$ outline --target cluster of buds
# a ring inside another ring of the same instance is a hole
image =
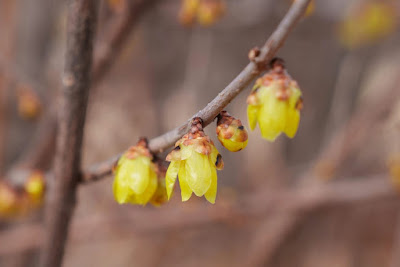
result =
[[[223,164],[222,158],[211,139],[204,133],[201,118],[194,118],[189,132],[176,142],[175,147],[168,155],[166,160],[170,162],[166,175],[166,186],[168,198],[170,198],[177,178],[178,177],[181,190],[182,201],[188,201],[193,193],[199,197],[204,196],[211,203],[215,203],[217,188],[217,174],[216,170],[223,170]]]
[[[300,117],[300,111],[303,107],[300,89],[297,82],[290,77],[285,68],[284,61],[278,58],[274,58],[270,64],[271,69],[262,77],[258,79],[250,94],[247,99],[248,109],[247,109],[249,124],[252,131],[258,122],[263,138],[273,142],[283,131],[290,139],[294,137],[298,128]]]
[[[0,181],[0,218],[12,218],[22,216],[27,214],[31,211],[39,207],[43,202],[45,190],[45,181],[43,173],[39,171],[33,171],[27,179],[22,186],[12,186],[4,181]]]
[[[163,169],[160,168],[158,162],[154,162],[154,157],[148,148],[148,143],[145,138],[141,138],[136,145],[128,149],[120,158],[114,170],[115,174],[115,177],[113,185],[113,191],[116,201],[121,204],[126,203],[145,205],[149,202],[157,206],[166,198],[162,196],[163,192],[162,188],[165,188],[164,182]]]
[[[232,152],[236,152],[242,150],[247,146],[248,140],[248,135],[247,131],[239,119],[237,119],[230,115],[225,111],[221,111],[217,118],[217,125],[216,132],[219,140],[223,146],[227,149]]]
[[[224,13],[225,11],[225,2],[222,0],[183,0],[179,16],[180,21],[183,25],[187,26],[192,25],[196,20],[200,25],[207,26],[214,24]]]

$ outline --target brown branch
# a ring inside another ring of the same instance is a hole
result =
[[[348,178],[338,182],[323,184],[315,187],[305,186],[293,189],[281,189],[268,194],[263,190],[243,196],[228,205],[222,201],[217,202],[215,206],[199,205],[191,209],[183,209],[178,205],[167,206],[162,209],[140,209],[132,213],[125,213],[117,218],[111,216],[99,218],[98,216],[80,218],[76,221],[71,233],[71,238],[73,242],[77,240],[90,242],[94,242],[91,230],[95,224],[100,230],[104,225],[116,225],[129,227],[130,231],[141,232],[151,232],[189,227],[198,227],[212,223],[220,223],[225,222],[231,224],[237,220],[241,222],[258,218],[270,218],[284,216],[288,219],[287,225],[281,229],[282,233],[290,230],[291,219],[297,220],[297,215],[307,214],[324,209],[345,206],[355,206],[368,203],[395,203],[398,207],[398,194],[384,174],[361,178]],[[0,232],[0,255],[22,251],[38,246],[43,242],[42,238],[44,233],[47,229],[39,229],[38,223],[27,226],[20,226]],[[13,248],[8,247],[13,242]]]
[[[112,20],[106,30],[103,40],[98,43],[99,48],[95,50],[92,69],[91,73],[92,77],[92,90],[97,87],[103,78],[110,70],[128,39],[130,33],[138,23],[140,17],[148,11],[150,6],[159,0],[137,0],[135,1],[127,1],[127,7],[122,14],[118,14]],[[6,178],[14,183],[24,181],[26,177],[20,177],[20,169],[48,169],[51,164],[51,159],[54,154],[55,138],[57,127],[57,118],[54,113],[56,104],[48,109],[44,117],[40,122],[37,133],[35,134],[31,144],[7,173]],[[19,72],[17,76],[16,71],[9,73],[15,79],[20,80],[21,76]],[[41,84],[33,83],[35,86],[44,87]],[[32,84],[32,80],[29,80],[29,84]],[[22,76],[23,80],[27,80]],[[16,177],[17,181],[13,178]]]
[[[107,74],[118,56],[119,52],[130,36],[130,33],[137,24],[142,15],[158,0],[135,0],[137,1],[126,0],[127,8],[123,9],[123,13],[115,16],[110,23],[106,32],[104,35],[103,40],[98,43],[95,50],[95,58],[92,73],[93,86],[97,85]]]
[[[90,73],[92,61],[92,53],[94,33],[96,27],[97,5],[97,0],[74,0],[69,3],[66,55],[64,71],[62,81],[62,94],[58,117],[59,121],[53,179],[49,184],[46,207],[46,224],[47,230],[44,239],[43,254],[41,260],[42,266],[47,267],[61,266],[69,225],[76,199],[76,190],[79,178],[83,133],[90,83]]]
[[[257,77],[264,66],[269,62],[284,43],[288,35],[302,17],[307,6],[310,0],[299,0],[294,3],[276,29],[264,45],[255,56],[251,57],[252,62],[250,62],[228,86],[224,89],[203,109],[190,118],[198,117],[202,118],[205,126],[211,123],[220,112],[241,92]],[[150,140],[149,147],[152,152],[161,152],[170,147],[188,131],[191,119],[180,126],[162,135]],[[120,155],[117,155],[110,159],[95,165],[83,171],[82,178],[83,182],[94,181],[100,179],[107,175],[111,174],[112,167],[114,166]]]

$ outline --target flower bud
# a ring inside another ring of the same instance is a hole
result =
[[[30,200],[31,199],[34,203],[35,204],[41,204],[43,200],[44,196],[45,188],[45,181],[43,173],[39,171],[34,171],[27,180],[24,185],[24,188]]]
[[[223,146],[231,152],[235,152],[239,151],[243,149],[247,146],[248,140],[248,135],[247,131],[239,119],[234,118],[225,111],[222,111],[218,116],[216,132],[219,140]]]

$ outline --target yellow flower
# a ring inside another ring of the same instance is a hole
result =
[[[177,176],[179,177],[179,181],[181,192],[182,201],[189,200],[193,191],[197,197],[204,196],[211,203],[215,203],[217,188],[217,174],[216,169],[221,170],[223,166],[222,158],[218,151],[209,137],[204,134],[201,123],[201,119],[195,117],[191,131],[176,143],[176,147],[168,155],[166,160],[171,162],[166,173],[166,185],[168,200],[171,196]]]
[[[247,146],[248,140],[248,135],[247,131],[239,119],[236,119],[228,114],[226,111],[222,111],[218,116],[217,126],[216,130],[218,138],[222,145],[230,151],[235,152],[239,151],[243,149]]]
[[[223,14],[225,10],[225,2],[222,0],[183,0],[182,3],[179,15],[179,19],[182,24],[186,26],[190,26],[197,20],[198,23],[204,26],[209,26],[215,23]]]
[[[365,44],[373,43],[388,36],[396,30],[396,10],[390,1],[385,2],[371,1],[363,2],[354,6],[346,16],[339,26],[339,39],[343,45],[350,49],[358,47]]]
[[[198,8],[197,17],[199,24],[203,25],[204,26],[209,26],[213,24],[224,14],[225,10],[225,5],[224,1],[218,0],[203,0]]]
[[[141,139],[136,146],[130,148],[119,160],[115,170],[115,177],[113,185],[113,191],[115,199],[119,204],[127,203],[144,205],[148,203],[156,191],[158,183],[157,172],[157,166],[152,161],[153,157],[147,147],[147,142],[145,139]]]
[[[283,60],[279,59],[275,59],[271,61],[272,69],[263,76],[262,78],[258,79],[251,93],[247,98],[248,108],[247,110],[249,123],[251,130],[255,128],[258,122],[261,131],[262,137],[270,141],[274,141],[283,131],[288,137],[293,138],[297,131],[300,119],[300,111],[302,107],[302,103],[301,92],[296,81],[292,80],[285,70]]]
[[[38,204],[42,203],[44,195],[45,187],[45,182],[44,177],[42,172],[38,171],[34,171],[27,180],[24,185],[24,188],[30,199],[33,200],[34,204]]]

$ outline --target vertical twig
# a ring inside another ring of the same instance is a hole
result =
[[[59,121],[54,169],[54,180],[50,181],[47,199],[46,216],[47,231],[44,242],[41,263],[43,267],[55,267],[61,265],[70,221],[75,203],[80,168],[82,140],[90,82],[90,73],[92,61],[93,40],[96,23],[97,0],[71,0],[68,7],[67,42],[64,72],[62,80],[62,96],[58,116]]]

